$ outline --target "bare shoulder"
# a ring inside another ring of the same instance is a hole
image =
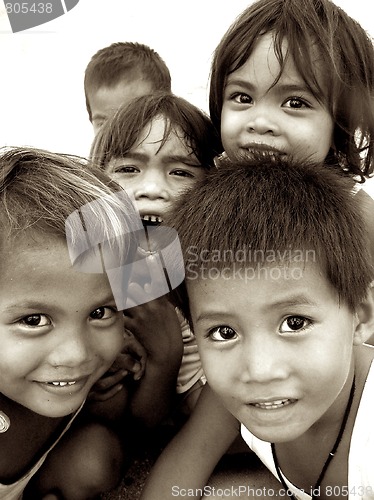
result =
[[[357,346],[354,351],[355,357],[355,372],[356,384],[357,388],[362,390],[365,385],[367,379],[371,369],[374,370],[373,360],[374,358],[374,346],[366,344],[362,344],[361,346]]]
[[[370,250],[372,257],[374,263],[374,199],[367,193],[361,188],[356,195],[358,201],[361,207],[363,213],[369,241]]]

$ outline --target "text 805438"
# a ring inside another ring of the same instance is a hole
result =
[[[41,14],[45,13],[50,14],[53,12],[53,4],[50,2],[32,2],[34,3],[26,2],[16,2],[12,3],[5,3],[6,12],[9,14],[13,13],[18,14],[22,13],[25,14]]]

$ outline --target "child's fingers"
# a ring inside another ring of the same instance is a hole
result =
[[[128,309],[136,306],[145,302],[147,302],[147,300],[143,300],[147,294],[143,286],[142,286],[138,283],[134,282],[130,282],[128,286],[127,292],[126,309]]]
[[[142,280],[136,280],[136,275],[132,276],[131,281],[128,285],[126,305],[126,309],[149,302],[159,297],[167,294],[170,290],[159,255],[155,253],[137,262],[137,267],[143,267]],[[144,275],[148,276],[146,280],[144,280]]]
[[[128,373],[128,371],[123,369],[124,370],[119,370],[114,372],[109,375],[107,375],[98,380],[94,386],[95,393],[96,392],[101,392],[106,391],[123,380],[123,379]]]
[[[164,269],[162,263],[158,254],[154,254],[146,258],[148,268],[150,276],[150,283],[146,283],[145,288],[146,292],[152,297],[148,300],[152,300],[166,294],[170,291],[166,278]]]
[[[118,356],[115,362],[115,366],[119,371],[134,372],[132,373],[139,371],[140,367],[140,361],[137,356],[135,351],[131,348],[128,353],[123,353]],[[144,349],[139,349],[139,352],[144,353]],[[147,356],[141,356],[145,358]]]
[[[140,357],[139,359],[139,363],[140,367],[139,372],[142,372],[142,375],[145,370],[146,362],[146,357]]]
[[[139,340],[133,336],[132,338],[125,341],[125,345],[120,356],[126,356],[130,358],[123,361],[121,367],[122,368],[131,370],[131,362],[138,361],[143,358],[146,359],[147,355],[146,350]]]
[[[143,376],[145,365],[144,368],[140,362],[135,362],[133,368],[131,371],[133,374],[133,376],[134,380],[138,380]]]
[[[91,391],[89,394],[88,399],[92,401],[105,401],[113,397],[114,396],[123,389],[123,384],[117,384],[110,388],[112,389],[103,392]]]
[[[135,371],[133,375],[133,380],[135,381],[139,381],[142,377],[144,373],[144,372],[145,371],[140,369],[140,365],[139,364],[139,369],[136,373]]]

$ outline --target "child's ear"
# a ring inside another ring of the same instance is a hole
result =
[[[359,345],[367,341],[374,333],[374,283],[372,283],[368,289],[366,297],[357,308],[356,312],[357,324],[355,329],[353,341],[354,345]]]

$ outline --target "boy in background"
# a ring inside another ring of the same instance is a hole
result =
[[[98,51],[91,59],[85,71],[84,86],[86,105],[90,121],[93,126],[95,135],[106,120],[118,109],[121,104],[126,103],[134,98],[161,90],[171,92],[171,78],[169,70],[165,63],[158,53],[146,45],[132,42],[117,42]]]

